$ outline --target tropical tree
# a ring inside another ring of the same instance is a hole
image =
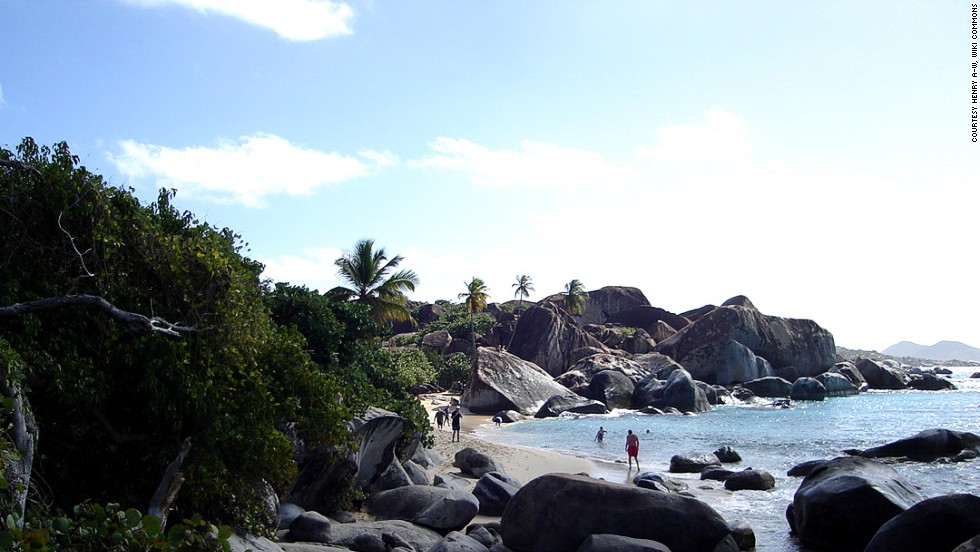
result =
[[[481,311],[486,307],[489,296],[487,287],[484,281],[474,276],[470,282],[463,284],[467,287],[467,291],[458,295],[458,299],[464,299],[464,303],[469,314],[470,320],[471,338],[475,348],[475,334],[473,318],[476,313]]]
[[[527,275],[520,275],[516,277],[516,282],[511,286],[515,288],[515,297],[519,297],[518,313],[522,310],[523,300],[529,297],[530,293],[534,291],[532,279]]]
[[[335,300],[351,300],[369,305],[371,317],[379,323],[384,324],[394,321],[404,321],[411,320],[410,310],[407,306],[406,291],[414,291],[419,279],[416,273],[410,270],[400,270],[393,272],[404,259],[398,254],[389,260],[383,248],[374,249],[374,240],[364,239],[357,242],[352,250],[346,253],[335,261],[338,276],[352,287],[338,286],[329,291],[328,295]]]
[[[573,279],[565,285],[564,297],[563,299],[565,308],[571,315],[579,315],[584,311],[585,302],[588,298],[588,294],[584,289],[582,282],[577,279]]]

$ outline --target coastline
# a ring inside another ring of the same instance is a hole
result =
[[[503,464],[505,472],[524,484],[541,475],[556,473],[587,474],[591,477],[621,484],[633,485],[632,479],[640,473],[653,472],[668,474],[668,464],[653,462],[645,464],[641,470],[628,469],[624,461],[616,462],[585,457],[578,454],[492,441],[485,437],[487,429],[492,427],[491,416],[475,414],[462,407],[460,442],[451,442],[452,433],[448,421],[441,430],[437,428],[434,415],[438,408],[450,405],[452,399],[459,399],[459,395],[448,393],[419,395],[419,399],[429,416],[434,443],[431,449],[445,460],[443,464],[427,471],[430,478],[437,474],[463,477],[459,470],[452,465],[456,451],[469,447],[494,458]],[[699,474],[669,473],[670,479],[688,484],[685,494],[705,502],[714,507],[722,500],[732,496],[732,492],[725,489],[721,482],[700,479]],[[486,521],[493,518],[478,517],[474,522]],[[469,478],[475,484],[476,480]]]

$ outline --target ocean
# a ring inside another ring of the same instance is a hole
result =
[[[785,475],[788,469],[804,461],[842,456],[845,449],[863,449],[911,436],[924,429],[943,428],[980,434],[980,379],[969,378],[979,367],[953,367],[950,378],[959,389],[952,391],[872,391],[849,397],[834,398],[819,402],[796,402],[794,408],[784,409],[765,406],[725,405],[712,407],[712,411],[693,416],[647,415],[625,410],[604,415],[570,416],[479,428],[478,436],[491,441],[550,450],[595,460],[606,468],[595,475],[622,483],[637,472],[626,474],[625,438],[628,429],[639,435],[641,443],[639,457],[643,471],[655,471],[686,482],[693,488],[714,489],[708,501],[727,521],[744,520],[754,529],[759,552],[807,552],[790,534],[784,513],[802,479]],[[749,467],[770,472],[776,479],[776,490],[727,492],[720,482],[700,481],[698,475],[667,473],[671,455],[712,452],[725,444],[734,448],[742,458],[741,463],[724,465],[736,471]],[[980,496],[980,460],[955,464],[904,463],[893,466],[927,498],[952,493],[970,493]],[[600,426],[608,430],[603,443],[596,443],[593,438]],[[607,464],[621,462],[623,467]]]

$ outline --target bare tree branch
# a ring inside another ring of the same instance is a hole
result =
[[[100,412],[91,407],[90,412],[103,428],[108,432],[110,437],[115,443],[120,445],[135,442],[147,441],[150,438],[144,434],[129,434],[118,431],[106,417]]]
[[[79,251],[75,243],[75,239],[63,226],[61,222],[64,213],[59,213],[57,223],[60,230],[69,238],[71,245],[77,256],[86,276],[91,277],[95,276],[87,267],[84,260],[83,253]]]
[[[83,306],[95,308],[104,312],[117,321],[133,324],[141,327],[148,331],[163,333],[169,335],[177,335],[198,330],[195,326],[184,326],[177,323],[171,323],[157,316],[150,317],[140,314],[122,310],[100,296],[88,295],[68,295],[41,299],[0,307],[0,318],[11,317],[30,313],[46,311],[75,306]]]
[[[3,383],[2,388],[3,394],[12,400],[12,440],[18,452],[17,458],[3,462],[2,466],[8,470],[12,498],[19,507],[21,513],[26,512],[26,505],[31,479],[32,465],[39,432],[28,402],[19,385],[15,383]],[[25,516],[21,515],[16,520],[18,527],[23,528]]]
[[[180,471],[181,465],[191,446],[190,437],[186,438],[178,455],[168,466],[160,483],[151,499],[147,513],[158,518],[162,527],[166,526],[167,517],[178,492],[184,481],[184,476]]]

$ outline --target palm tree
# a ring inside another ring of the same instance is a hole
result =
[[[411,315],[407,305],[406,291],[414,291],[419,281],[417,274],[410,270],[401,270],[392,273],[404,259],[399,255],[388,258],[383,248],[374,249],[374,240],[364,239],[357,242],[352,250],[346,253],[335,261],[338,276],[352,287],[339,286],[330,290],[327,295],[334,300],[352,300],[369,305],[372,318],[381,324],[397,321],[411,320]]]
[[[511,286],[515,288],[515,297],[519,298],[518,314],[522,309],[522,305],[525,298],[529,297],[530,293],[534,291],[533,283],[530,277],[526,275],[520,275],[516,277],[516,282]]]
[[[487,287],[483,280],[474,276],[469,283],[463,282],[467,288],[467,292],[458,294],[458,299],[463,299],[470,317],[471,337],[475,353],[476,347],[474,321],[474,314],[481,311],[486,307],[489,296]]]
[[[564,304],[566,311],[573,315],[578,315],[582,313],[588,294],[584,289],[583,285],[578,279],[574,279],[565,285]]]

